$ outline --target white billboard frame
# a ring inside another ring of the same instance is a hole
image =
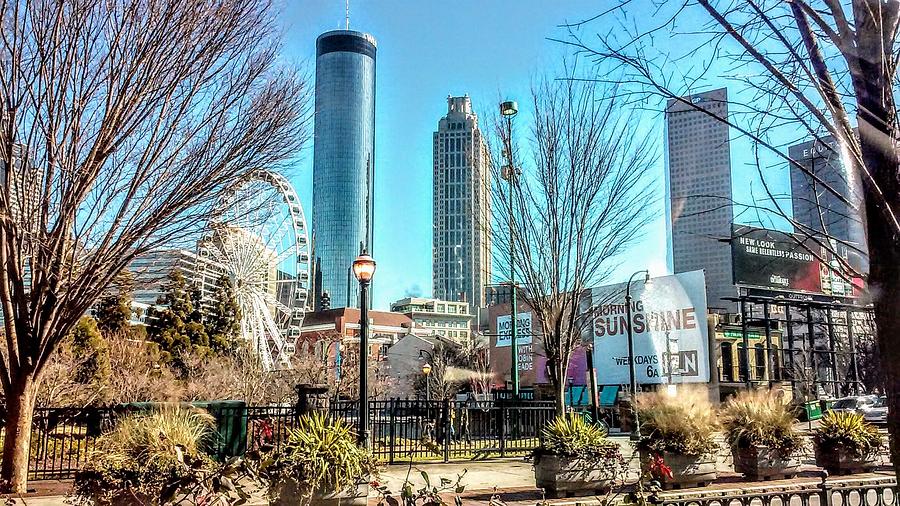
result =
[[[652,278],[646,286],[643,279],[633,282],[631,288],[631,304],[635,374],[637,384],[668,384],[689,383],[708,383],[710,379],[710,353],[705,276],[702,270]],[[593,359],[598,385],[625,385],[630,383],[625,294],[625,283],[596,288],[591,291],[592,300],[591,313],[592,318],[591,337],[594,346]],[[668,358],[674,367],[671,376],[664,365]]]

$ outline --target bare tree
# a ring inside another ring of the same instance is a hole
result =
[[[742,91],[742,114],[716,119],[728,123],[735,132],[752,140],[760,174],[764,167],[757,156],[762,152],[785,161],[795,170],[803,171],[822,190],[853,207],[865,225],[870,259],[868,283],[874,306],[877,344],[884,370],[888,401],[892,462],[900,473],[900,370],[894,364],[900,363],[900,343],[895,332],[900,326],[900,147],[896,95],[900,3],[896,0],[749,0],[742,2],[704,0],[658,3],[659,11],[648,27],[636,28],[626,0],[594,19],[628,21],[606,25],[599,37],[587,44],[576,34],[585,24],[570,25],[572,37],[567,41],[605,66],[599,81],[615,80],[634,90],[634,99],[651,94],[688,103],[687,93],[709,82],[715,63],[726,63],[725,76]],[[843,161],[850,180],[859,182],[858,193],[842,194],[801,163],[781,151],[775,135],[787,126],[794,128],[802,138],[814,138]],[[840,238],[818,234],[790,218],[790,213],[773,197],[772,211],[789,221],[822,248],[831,248],[830,241],[840,242]],[[681,33],[692,49],[681,56],[666,53]],[[690,22],[685,13],[703,16],[708,21],[700,28],[681,30],[682,24]],[[826,136],[836,140],[835,147],[829,147]],[[653,43],[665,36],[665,47]],[[852,273],[853,265],[841,266]]]
[[[0,476],[14,492],[25,492],[28,455],[28,437],[35,395],[47,364],[61,340],[120,271],[138,254],[155,247],[196,241],[220,194],[260,168],[276,169],[294,155],[306,134],[307,85],[291,71],[277,69],[277,34],[270,0],[61,0],[57,2],[0,0],[0,166],[0,288],[5,334],[0,374],[7,410]]]
[[[110,375],[108,383],[104,388],[102,401],[107,404],[155,401],[165,402],[181,400],[185,391],[183,384],[169,367],[162,363],[161,355],[157,348],[142,341],[131,340],[120,337],[114,337],[109,341],[111,370],[116,372]]]
[[[251,346],[241,346],[234,352],[213,357],[192,355],[185,358],[189,372],[184,381],[184,393],[183,400],[242,400],[251,405],[281,404],[286,403],[292,404],[296,402],[296,392],[295,388],[297,384],[320,384],[325,383],[327,372],[324,362],[301,349],[291,358],[292,368],[273,371],[266,371],[262,360]]]
[[[517,150],[508,142],[513,136],[508,125],[499,120],[496,137],[506,141],[504,151],[511,154],[513,164],[500,160],[495,148],[493,199],[493,239],[498,251],[505,252],[513,248],[513,266],[523,285],[520,295],[539,323],[540,333],[559,412],[564,412],[564,392],[571,356],[581,345],[583,332],[591,323],[591,310],[584,305],[586,291],[605,282],[617,266],[622,253],[639,238],[652,216],[652,184],[647,177],[648,170],[658,161],[654,143],[637,131],[630,115],[624,114],[612,92],[595,83],[568,79],[560,81],[542,81],[534,87],[530,104],[534,118],[521,166]],[[496,257],[499,273],[510,273],[510,256],[501,254]],[[499,180],[503,174],[514,178],[513,186]]]

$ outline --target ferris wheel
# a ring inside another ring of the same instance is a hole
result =
[[[208,227],[208,233],[202,243],[202,249],[211,264],[231,279],[237,304],[241,312],[240,336],[249,342],[260,358],[265,370],[288,368],[307,307],[310,271],[310,250],[306,223],[300,201],[292,185],[282,176],[267,170],[258,170],[223,196]]]

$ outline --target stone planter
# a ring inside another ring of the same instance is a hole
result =
[[[672,469],[673,478],[662,477],[658,478],[663,488],[681,488],[705,486],[717,478],[716,455],[690,456],[664,452],[662,456],[664,463]],[[646,469],[649,464],[649,454],[642,450],[641,454],[642,466]]]
[[[369,480],[360,480],[354,489],[337,493],[320,491],[315,493],[311,498],[302,495],[296,479],[285,479],[275,488],[276,497],[269,504],[277,506],[294,506],[300,504],[309,504],[319,506],[366,506],[368,500],[369,486]]]
[[[98,506],[146,506],[158,503],[158,497],[156,500],[148,494],[138,493],[128,490],[124,490],[119,492],[109,499],[100,499],[92,496],[91,501]]]
[[[784,455],[766,446],[753,446],[746,448],[732,448],[732,452],[735,471],[744,475],[746,479],[753,481],[788,478],[795,476],[799,472],[800,462],[795,455]]]
[[[573,495],[581,495],[607,491],[612,487],[615,477],[611,471],[603,468],[604,462],[591,462],[576,458],[559,457],[554,455],[542,455],[535,458],[534,469],[536,487],[544,489],[550,497]]]
[[[859,457],[842,447],[832,447],[825,449],[819,447],[819,445],[814,445],[815,456],[816,464],[832,474],[838,475],[862,472],[872,469],[877,465],[873,458]]]

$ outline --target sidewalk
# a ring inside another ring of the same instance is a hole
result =
[[[463,462],[447,464],[413,465],[408,479],[416,489],[424,485],[424,479],[419,470],[427,472],[431,483],[438,482],[442,476],[454,480],[458,474],[467,471],[463,480],[465,491],[460,495],[464,505],[477,505],[536,506],[544,499],[541,491],[535,488],[532,465],[520,459],[508,459],[479,462]],[[761,482],[744,482],[741,476],[733,472],[720,472],[717,481],[705,488],[692,488],[662,492],[661,496],[670,498],[691,497],[702,495],[726,495],[767,491],[786,488],[793,489],[818,487],[821,482],[821,470],[807,465],[798,477],[788,480],[773,480]],[[598,497],[588,496],[546,500],[546,504],[556,506],[583,506],[604,505],[608,499],[622,500],[622,491],[615,497],[602,496]],[[407,477],[408,466],[394,465],[381,472],[381,481],[392,490],[397,490]],[[894,477],[892,470],[883,467],[876,472],[850,476],[834,477],[828,481],[851,479],[870,480],[890,479]],[[448,503],[452,503],[452,494],[447,494]],[[370,506],[376,503],[370,498]],[[496,498],[497,502],[491,503],[492,498]]]
[[[543,500],[542,492],[535,488],[533,470],[530,463],[521,458],[511,458],[486,461],[468,461],[443,464],[395,465],[383,468],[379,476],[379,482],[393,492],[398,494],[407,478],[415,490],[425,485],[424,471],[432,484],[440,483],[441,478],[448,478],[454,485],[459,474],[466,472],[461,482],[465,489],[460,495],[463,504],[477,506],[535,506]],[[666,497],[681,497],[714,494],[730,494],[756,492],[781,488],[814,487],[821,483],[820,473],[817,468],[807,466],[796,479],[788,480],[777,480],[762,482],[744,482],[739,475],[732,472],[720,472],[719,479],[708,487],[663,492]],[[36,481],[31,484],[36,491],[23,498],[15,498],[5,503],[32,506],[63,506],[67,504],[65,496],[71,486],[71,482],[51,481]],[[585,497],[546,500],[546,504],[556,506],[590,506],[603,504],[607,497]],[[856,479],[886,479],[894,477],[892,471],[883,466],[878,472],[848,477],[833,477],[829,481],[851,478]],[[257,499],[246,506],[260,506],[268,504],[260,494],[254,494]],[[453,493],[446,494],[447,503],[453,504]],[[377,497],[370,496],[369,505],[377,505]],[[498,501],[492,503],[492,497]]]

